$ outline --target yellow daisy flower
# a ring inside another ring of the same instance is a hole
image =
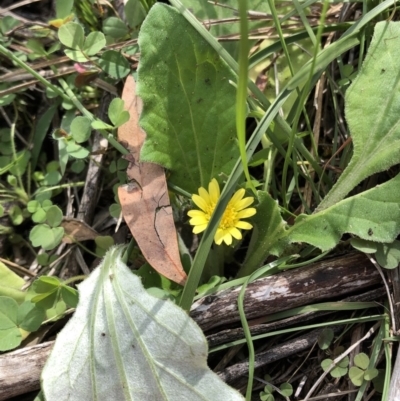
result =
[[[220,245],[223,241],[228,245],[232,245],[232,237],[239,240],[243,237],[239,229],[249,230],[254,227],[250,223],[240,220],[253,216],[256,212],[256,208],[248,208],[254,201],[254,197],[249,197],[243,198],[245,190],[240,188],[232,197],[228,204],[220,222],[214,238],[215,244]],[[208,191],[202,187],[198,189],[198,194],[192,194],[192,201],[202,210],[190,210],[187,215],[191,218],[189,222],[193,226],[193,233],[197,234],[203,232],[206,228],[220,196],[220,190],[219,185],[216,179],[212,179],[208,187]]]

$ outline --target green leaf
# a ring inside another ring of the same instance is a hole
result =
[[[64,18],[70,15],[71,12],[73,8],[73,5],[74,1],[72,0],[56,0],[55,4],[56,10],[56,18]]]
[[[35,293],[45,293],[54,291],[54,290],[59,288],[61,284],[61,282],[57,277],[51,276],[41,276],[40,278],[34,281],[33,286],[32,286]]]
[[[354,149],[352,158],[350,163],[340,176],[337,182],[330,192],[321,203],[317,210],[322,210],[335,204],[342,199],[362,180],[375,173],[389,169],[392,165],[400,163],[400,117],[398,111],[400,107],[400,78],[397,67],[400,61],[397,43],[393,38],[400,35],[400,23],[387,21],[376,23],[374,34],[361,70],[356,79],[346,92],[346,117],[350,130]]]
[[[86,141],[89,139],[91,131],[91,122],[87,117],[81,116],[77,116],[79,117],[75,117],[71,124],[70,128],[70,132],[72,136],[77,143],[81,143]]]
[[[17,303],[21,303],[25,298],[25,292],[20,289],[25,285],[25,280],[20,277],[7,267],[4,263],[0,262],[0,296],[5,296],[13,298]]]
[[[6,351],[14,348],[18,346],[21,342],[21,334],[17,326],[17,322],[18,306],[17,302],[13,299],[5,296],[0,296],[0,351]]]
[[[88,56],[84,54],[81,50],[77,50],[65,49],[64,51],[67,57],[69,57],[71,60],[82,63],[88,61]]]
[[[46,215],[46,219],[50,227],[58,227],[60,224],[63,218],[63,214],[61,210],[58,206],[54,205],[47,210]]]
[[[356,249],[360,251],[368,254],[377,252],[378,244],[371,241],[365,240],[358,238],[352,238],[350,241],[351,245]]]
[[[62,285],[61,288],[61,296],[66,304],[71,307],[75,308],[77,306],[79,298],[78,291],[66,285]]]
[[[74,157],[78,159],[82,159],[87,157],[89,155],[89,151],[87,149],[76,143],[71,141],[70,140],[67,144],[66,150],[70,156]]]
[[[56,289],[55,290],[41,294],[32,297],[31,302],[35,303],[38,307],[47,310],[55,307],[59,298],[59,291],[60,290]]]
[[[107,124],[100,120],[96,120],[91,123],[92,128],[98,130],[110,130],[114,129],[114,127],[108,124]]]
[[[61,43],[67,47],[74,49],[82,49],[84,42],[84,32],[82,27],[79,23],[69,22],[61,26],[58,31],[58,36]]]
[[[46,212],[42,209],[40,209],[32,215],[32,221],[35,223],[44,223],[46,220]]]
[[[142,23],[146,16],[146,11],[143,6],[141,2],[137,0],[128,0],[126,4],[125,5],[125,13],[127,22],[131,28],[136,28]]]
[[[111,102],[108,109],[108,116],[115,127],[119,127],[125,123],[129,120],[129,112],[125,110],[124,109],[124,102],[122,99],[118,98],[114,98]]]
[[[17,205],[14,205],[10,207],[8,213],[11,220],[14,225],[20,225],[23,221],[23,216],[21,208]]]
[[[400,241],[396,240],[389,244],[378,244],[377,246],[376,259],[379,264],[383,267],[387,269],[394,269],[399,265],[400,261]]]
[[[38,330],[42,323],[45,318],[45,313],[44,309],[40,308],[36,305],[30,301],[26,301],[19,306],[18,313],[18,326],[24,330],[31,332]]]
[[[115,203],[114,203],[110,205],[109,210],[110,215],[115,218],[119,218],[121,213],[121,206],[119,204]]]
[[[358,367],[364,370],[368,368],[369,362],[369,357],[364,353],[358,353],[354,358],[354,364]]]
[[[46,224],[41,224],[34,226],[30,233],[29,238],[32,243],[33,247],[41,246],[45,250],[50,250],[55,248],[61,241],[63,237],[64,233],[64,227],[56,227],[52,228]]]
[[[118,18],[114,17],[109,17],[103,21],[103,31],[105,35],[108,35],[116,39],[121,38],[122,38],[127,35],[128,31],[128,29],[122,20]],[[136,3],[140,4],[140,2],[136,0]]]
[[[373,368],[371,369],[367,369],[364,374],[364,380],[370,381],[377,377],[379,373],[379,371],[377,369]]]
[[[293,393],[293,388],[291,384],[289,383],[282,383],[280,386],[280,388],[282,395],[286,397],[290,397]]]
[[[42,372],[42,388],[46,399],[63,401],[69,399],[72,393],[75,400],[132,400],[151,401],[164,399],[201,400],[206,401],[224,400],[235,401],[244,400],[243,396],[225,384],[207,366],[207,343],[201,330],[185,312],[170,301],[163,301],[148,295],[141,285],[140,279],[131,272],[121,260],[122,247],[116,247],[109,251],[98,268],[92,272],[89,278],[79,285],[80,300],[76,312],[64,328],[58,335],[53,349]]]
[[[89,56],[93,56],[97,54],[106,44],[106,40],[104,34],[101,32],[91,32],[87,37],[84,43],[83,49],[82,49],[84,53],[85,53]]]
[[[318,337],[318,344],[321,350],[325,350],[328,349],[334,337],[334,333],[332,329],[328,328],[324,328]]]
[[[98,61],[98,63],[102,70],[112,77],[118,79],[123,78],[129,74],[130,70],[130,66],[128,62],[123,55],[116,51],[112,50],[106,50],[102,55]]]
[[[96,245],[96,253],[99,257],[103,257],[108,249],[112,247],[115,243],[113,238],[110,236],[97,236],[94,241],[95,241]]]
[[[285,248],[288,242],[286,227],[286,222],[282,219],[278,203],[267,192],[259,191],[257,193],[259,205],[257,207],[257,213],[252,219],[253,229],[251,238],[245,261],[242,268],[238,274],[239,278],[249,275],[258,268],[270,253],[279,257],[280,249]]]
[[[364,370],[362,370],[359,368],[355,366],[354,366],[350,368],[349,372],[349,376],[352,383],[356,386],[361,386],[363,382],[364,378]]]
[[[146,133],[146,139],[141,152],[141,160],[159,164],[171,170],[170,180],[176,185],[191,193],[196,193],[200,186],[207,187],[212,178],[218,178],[222,173],[229,175],[239,155],[236,139],[235,114],[235,88],[229,81],[237,82],[235,76],[215,51],[186,20],[177,10],[158,2],[151,9],[140,30],[139,41],[141,56],[138,71],[138,95],[143,99],[143,111],[140,118],[140,123]]]

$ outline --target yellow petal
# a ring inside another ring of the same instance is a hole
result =
[[[218,200],[220,196],[220,190],[219,185],[216,179],[215,178],[210,182],[209,187],[209,193],[211,202],[215,203],[213,204],[217,203]]]
[[[256,214],[256,209],[254,208],[249,208],[242,210],[236,214],[238,219],[242,219],[250,217]]]
[[[226,232],[223,238],[224,241],[228,246],[232,244],[232,238],[231,234],[227,233]]]
[[[197,225],[193,227],[193,233],[196,234],[203,232],[207,227],[207,224],[203,224],[205,225]]]
[[[234,238],[239,240],[242,239],[242,235],[240,231],[235,227],[231,227],[229,230],[229,234],[233,236]]]
[[[209,194],[206,190],[205,188],[201,187],[200,187],[198,191],[201,198],[203,198],[207,204],[210,204],[211,202]]]
[[[252,197],[247,197],[237,202],[234,206],[237,211],[239,211],[246,208],[254,202],[254,198]]]
[[[222,229],[218,228],[215,234],[214,239],[214,240],[217,245],[221,245],[221,244],[223,240],[224,235],[224,231]]]
[[[201,209],[205,212],[207,212],[207,209],[208,205],[206,201],[201,197],[199,195],[193,194],[192,197],[193,202]]]
[[[195,209],[197,210],[191,210],[187,212],[187,214],[189,217],[193,217],[206,216],[206,215],[203,211],[199,210]]]
[[[208,224],[208,220],[203,216],[196,216],[198,217],[193,217],[189,222],[190,224],[195,226],[202,225],[206,225]]]
[[[232,197],[230,201],[230,204],[233,206],[242,199],[245,193],[245,191],[242,187],[241,189],[237,190]]]
[[[253,227],[250,223],[243,221],[239,221],[234,225],[238,228],[248,230],[252,229]]]

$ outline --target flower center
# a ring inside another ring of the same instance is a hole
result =
[[[219,226],[223,230],[233,227],[235,227],[237,219],[237,213],[235,208],[228,204],[228,205],[224,213]]]

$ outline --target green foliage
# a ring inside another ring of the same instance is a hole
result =
[[[328,328],[324,328],[318,337],[318,343],[319,347],[321,350],[325,350],[328,349],[331,344],[334,337],[334,333],[332,329]]]
[[[39,279],[35,280],[32,286],[31,301],[39,307],[46,310],[51,309],[58,309],[57,305],[61,300],[65,304],[71,307],[76,307],[78,302],[78,293],[76,290],[65,284],[59,279],[53,276],[41,276]]]
[[[265,385],[263,391],[259,392],[260,400],[261,401],[275,401],[275,398],[273,394],[277,390],[281,396],[286,397],[290,397],[293,393],[293,388],[291,384],[289,383],[283,383],[279,386],[279,390],[278,390],[272,386],[273,385],[267,384]],[[269,375],[265,375],[264,378],[267,382],[271,382],[271,378]]]
[[[14,299],[4,296],[0,296],[0,351],[6,351],[17,347],[26,336],[26,332],[32,332],[37,330],[40,326],[45,317],[45,313],[43,309],[37,308],[33,303],[26,301],[19,305]]]
[[[156,4],[150,11],[140,31],[139,42],[141,50],[141,60],[138,71],[138,92],[144,104],[140,122],[147,135],[141,154],[141,160],[160,164],[169,169],[172,183],[191,193],[196,193],[200,186],[206,187],[213,177],[218,178],[220,174],[229,174],[239,154],[235,135],[235,88],[229,81],[236,81],[235,77],[213,49],[198,34],[175,9],[163,4]]]
[[[334,378],[338,378],[346,375],[348,371],[349,359],[350,358],[346,356],[334,366],[332,370],[330,370],[330,375]],[[325,371],[329,370],[333,362],[333,360],[329,358],[322,360],[321,365],[322,369]]]
[[[42,214],[37,215],[41,223],[34,226],[30,233],[29,238],[33,246],[41,246],[45,250],[50,250],[59,245],[64,235],[64,228],[59,226],[62,220],[63,216],[61,209],[57,206],[51,205],[43,207],[43,204],[42,207],[37,209],[34,215],[42,211],[45,213],[43,220],[41,218]],[[32,206],[31,202],[31,210],[35,210],[36,203]]]
[[[379,373],[377,369],[373,368],[369,368],[370,362],[369,357],[364,353],[359,353],[354,358],[354,362],[355,366],[352,366],[349,371],[349,375],[350,379],[355,386],[361,386],[364,380],[370,381],[377,377]]]
[[[0,262],[0,296],[4,296],[9,297],[15,300],[19,304],[23,302],[25,298],[25,293],[20,289],[25,285],[25,280],[24,280],[7,267],[4,263]]]
[[[374,34],[360,72],[346,93],[346,118],[350,128],[354,149],[351,161],[339,178],[339,180],[319,206],[319,210],[325,209],[335,204],[346,196],[359,182],[375,173],[383,171],[400,162],[400,129],[398,125],[398,110],[400,106],[400,100],[397,94],[400,88],[400,79],[396,69],[398,54],[396,43],[391,39],[400,34],[400,27],[398,23],[388,22],[380,22],[375,25]],[[376,102],[376,98],[383,101]]]

